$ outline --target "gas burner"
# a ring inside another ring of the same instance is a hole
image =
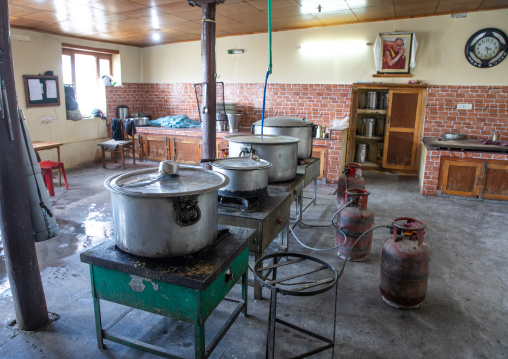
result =
[[[158,258],[158,260],[162,261],[170,265],[186,265],[193,264],[197,262],[201,259],[220,242],[229,235],[229,229],[219,225],[217,237],[211,244],[204,248],[196,252],[189,254],[164,258]],[[115,245],[115,249],[124,253],[128,253],[121,249]],[[133,254],[127,254],[134,256]]]
[[[242,209],[249,209],[253,208],[258,205],[261,200],[267,196],[261,196],[245,198],[241,198],[222,196],[219,195],[219,205],[224,207],[228,207]]]

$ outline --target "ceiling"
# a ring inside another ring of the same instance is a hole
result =
[[[61,35],[142,47],[177,42],[199,40],[201,32],[201,8],[190,6],[186,0],[8,0],[11,27],[40,31]],[[427,16],[493,9],[508,8],[508,0],[272,0],[272,25],[273,31],[327,26],[394,19]],[[224,4],[217,5],[216,24],[217,37],[267,32],[268,25],[268,0],[226,0]],[[156,41],[151,37],[156,27],[161,39]]]

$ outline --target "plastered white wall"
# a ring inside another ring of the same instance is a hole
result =
[[[394,20],[300,30],[273,32],[273,72],[268,81],[274,83],[318,83],[348,84],[356,82],[376,82],[407,83],[408,78],[372,78],[375,72],[373,48],[365,43],[373,43],[380,32],[410,31],[415,33],[419,44],[416,59],[416,67],[411,69],[412,77],[430,84],[447,85],[506,85],[506,75],[508,71],[508,59],[491,69],[478,69],[469,64],[465,58],[464,51],[466,41],[477,30],[488,27],[496,27],[508,34],[508,9],[468,13],[466,18],[453,18],[449,15],[400,20]],[[264,83],[268,61],[268,34],[255,34],[218,38],[216,54],[218,79],[227,83]],[[143,59],[142,82],[202,82],[202,71],[200,41],[144,48],[142,52]],[[245,54],[228,55],[227,50],[234,48],[245,49]],[[310,51],[304,49],[310,45]]]
[[[78,121],[67,120],[66,115],[64,96],[64,88],[62,78],[62,43],[67,43],[84,46],[119,50],[121,55],[114,55],[114,63],[113,76],[117,82],[141,82],[141,48],[56,36],[35,32],[11,29],[11,39],[16,89],[18,96],[19,105],[25,114],[29,131],[33,141],[39,140],[43,141],[60,142],[64,144],[61,148],[61,158],[66,168],[71,168],[96,159],[99,155],[97,144],[107,139],[105,120],[99,118],[85,119]],[[23,79],[23,75],[31,75],[42,74],[47,71],[52,71],[59,78],[60,106],[26,108]],[[49,150],[39,153],[43,159],[57,160],[56,150]],[[53,121],[46,123],[41,122],[41,117],[51,117]]]

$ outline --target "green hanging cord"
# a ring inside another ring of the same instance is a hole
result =
[[[269,43],[269,63],[268,70],[271,75],[272,71],[272,13],[271,0],[268,0],[268,23]]]
[[[268,78],[269,76],[272,72],[272,27],[271,4],[271,0],[268,0],[268,22],[269,44],[269,63],[266,75],[263,94],[262,118],[261,121],[261,135],[265,134],[264,133],[264,120],[266,101],[266,91]]]

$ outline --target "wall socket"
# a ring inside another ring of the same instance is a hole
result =
[[[53,121],[52,117],[42,117],[41,120],[44,123],[48,123]]]
[[[463,103],[461,104],[457,104],[457,109],[463,109],[467,110],[472,109],[472,104]]]

